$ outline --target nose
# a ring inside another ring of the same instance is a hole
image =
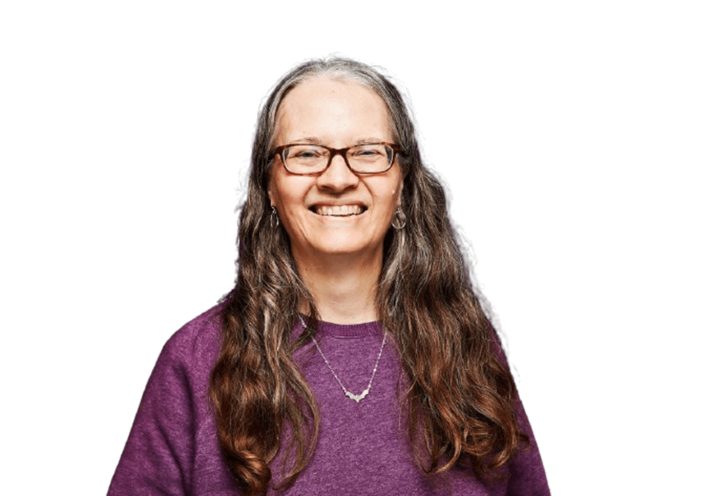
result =
[[[317,184],[318,188],[335,193],[340,193],[348,189],[356,187],[359,182],[359,178],[349,167],[344,158],[341,154],[337,154],[332,160],[328,168],[321,174],[317,177]]]

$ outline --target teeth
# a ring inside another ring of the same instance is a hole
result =
[[[318,206],[315,211],[318,215],[327,216],[347,216],[360,214],[362,211],[362,207],[358,205],[342,205],[338,206]]]

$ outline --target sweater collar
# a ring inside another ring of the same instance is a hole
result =
[[[318,321],[318,326],[317,333],[320,335],[325,335],[340,338],[360,338],[382,333],[382,326],[380,321],[376,321],[356,324],[339,324],[322,321]],[[304,328],[299,320],[296,326],[296,331],[300,331]],[[308,316],[302,316],[305,322],[308,322]]]

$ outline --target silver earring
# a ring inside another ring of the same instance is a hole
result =
[[[270,223],[272,228],[277,228],[279,225],[279,219],[276,207],[273,205],[271,205],[271,210]]]
[[[400,206],[398,206],[392,221],[392,227],[397,230],[403,229],[406,225],[406,217]]]

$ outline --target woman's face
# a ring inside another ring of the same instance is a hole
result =
[[[357,175],[350,170],[342,156],[336,155],[327,169],[320,174],[312,176],[292,175],[285,170],[280,157],[276,155],[272,166],[269,194],[271,203],[276,206],[280,220],[289,235],[294,257],[298,260],[315,260],[334,255],[357,255],[382,259],[382,243],[401,199],[402,172],[397,161],[387,172],[370,175]],[[320,76],[301,83],[287,94],[279,107],[275,146],[297,143],[313,143],[340,149],[368,142],[392,142],[388,112],[382,99],[371,89],[357,82]]]

